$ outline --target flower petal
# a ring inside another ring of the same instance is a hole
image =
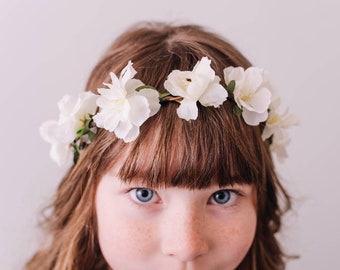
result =
[[[126,83],[133,78],[136,73],[137,73],[135,69],[131,66],[133,65],[131,61],[129,61],[127,65],[128,66],[125,66],[121,73],[120,78],[121,86],[124,88],[126,88]]]
[[[139,133],[139,126],[132,125],[131,129],[129,131],[125,136],[126,137],[122,138],[124,141],[124,142],[128,143],[133,141],[138,137]]]
[[[199,60],[193,69],[192,74],[192,78],[191,82],[187,88],[187,92],[190,98],[198,100],[203,94],[204,94],[210,84],[214,82],[217,77],[219,83],[219,79],[218,76],[215,76],[215,71],[211,68],[210,63],[211,65],[211,60],[206,57],[203,57],[200,62]]]
[[[218,83],[214,83],[210,85],[205,92],[198,101],[204,106],[211,106],[218,107],[227,99],[228,95],[228,94],[226,90],[223,86]]]
[[[247,103],[243,102],[242,103],[243,107],[246,107],[248,110],[257,112],[258,113],[262,113],[268,109],[271,101],[271,93],[268,89],[264,88],[262,88],[258,90]]]
[[[258,113],[253,111],[248,111],[247,109],[243,109],[242,115],[244,119],[244,120],[248,125],[255,126],[259,125],[259,123],[266,121],[268,117],[268,112],[266,111],[262,113]]]
[[[188,86],[192,80],[192,72],[190,71],[185,71],[173,70],[168,76],[167,80],[163,83],[165,88],[171,95],[176,96],[180,96],[184,98],[188,97],[186,90]]]
[[[57,121],[51,120],[45,122],[40,126],[39,131],[40,135],[43,139],[44,140],[49,143],[57,143],[58,141],[56,138],[56,134],[58,131],[58,125]]]
[[[91,92],[82,92],[79,96],[80,101],[81,105],[79,108],[78,112],[76,114],[76,118],[79,119],[83,118],[85,116],[83,115],[89,114],[94,115],[97,109],[97,105],[96,102],[99,96]]]
[[[197,119],[198,115],[198,109],[195,100],[186,99],[184,98],[181,102],[179,107],[177,109],[177,113],[179,117],[188,121]]]
[[[59,119],[59,123],[61,123],[63,122],[71,116],[75,114],[75,113],[79,108],[80,104],[80,100],[79,97],[76,97],[68,95],[64,95],[60,101],[58,103],[58,107],[60,112]]]
[[[117,99],[122,99],[126,97],[126,89],[122,86],[121,82],[114,73],[111,72],[110,74],[111,80],[111,84],[107,83],[103,83],[109,88],[101,88],[97,89],[98,92],[101,96],[110,100]]]
[[[101,108],[106,108],[106,109],[110,108],[114,108],[115,107],[115,103],[111,100],[103,96],[102,96],[98,97],[98,98],[96,102],[98,107],[99,106]]]
[[[144,85],[145,84],[141,81],[137,79],[132,79],[128,81],[127,81],[125,85],[125,89],[126,89],[128,95],[135,94],[136,94],[136,89],[139,87]]]
[[[205,79],[209,81],[213,81],[215,76],[215,71],[211,68],[210,63],[211,65],[211,60],[206,57],[204,57],[199,61],[198,61],[193,69],[193,72],[200,76],[204,77]]]
[[[129,121],[135,125],[139,125],[138,126],[142,125],[149,116],[150,115],[150,111],[148,101],[144,96],[139,95],[136,95],[132,96],[128,99],[131,109],[129,112]]]
[[[54,144],[51,146],[50,155],[51,159],[54,161],[60,166],[64,165],[68,160],[69,158],[69,154],[71,153],[71,149],[70,145],[64,144]]]
[[[59,124],[55,135],[58,141],[64,143],[69,144],[76,138],[76,134],[77,132],[81,127],[83,123],[79,120],[73,117],[71,118],[70,118],[62,124]]]
[[[267,126],[269,125],[266,125],[261,135],[262,139],[262,140],[266,140],[267,139],[271,136],[273,135],[274,131],[274,129],[270,127]]]
[[[193,73],[191,77],[191,81],[188,85],[186,89],[186,94],[184,97],[197,100],[204,94],[207,89],[208,86],[211,81],[206,79],[205,77]]]
[[[115,135],[119,138],[124,140],[124,138],[128,135],[130,131],[133,126],[130,121],[120,121],[116,128],[114,130]]]
[[[139,93],[145,97],[147,98],[149,105],[150,112],[150,116],[152,116],[158,112],[161,106],[159,102],[159,93],[158,91],[153,89],[145,88],[146,89],[142,89]]]
[[[270,144],[270,149],[272,153],[275,153],[279,162],[283,162],[286,157],[287,159],[288,155],[286,149],[287,145],[290,143],[290,139],[289,138],[288,133],[282,130],[280,130],[274,134],[273,137],[273,141],[271,145]]]
[[[250,67],[245,70],[245,76],[244,87],[248,89],[252,89],[252,91],[254,91],[258,88],[259,88],[263,81],[262,70],[256,67]]]
[[[237,83],[237,85],[243,84],[245,77],[244,69],[241,67],[228,67],[223,70],[224,74],[224,79],[226,84],[228,84],[231,82],[229,81],[235,80]]]
[[[103,109],[93,117],[93,119],[97,127],[103,128],[111,132],[115,131],[114,130],[118,125],[121,120],[125,118],[118,112],[113,110],[109,110]]]

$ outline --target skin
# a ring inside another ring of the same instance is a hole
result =
[[[246,255],[254,239],[256,224],[255,192],[253,186],[247,185],[236,185],[224,187],[213,185],[206,189],[194,190],[174,187],[151,190],[141,184],[141,179],[136,179],[130,183],[123,183],[112,170],[103,176],[99,183],[96,195],[96,206],[99,242],[103,255],[111,269],[118,270],[160,269],[167,270],[198,270],[202,269],[219,270],[235,269]],[[220,191],[226,196],[224,201],[213,195]],[[148,195],[147,202],[141,202],[141,191]],[[139,190],[135,188],[144,188],[144,191]]]

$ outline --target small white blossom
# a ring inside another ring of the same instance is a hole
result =
[[[281,115],[278,111],[280,103],[280,99],[275,99],[271,104],[269,108],[269,114],[268,118],[266,122],[266,125],[263,131],[262,136],[264,140],[282,130],[298,124],[298,121],[294,114],[289,114],[288,109],[282,114]]]
[[[224,69],[224,75],[225,83],[228,84],[234,80],[235,82],[235,88],[233,93],[235,102],[237,103],[238,107],[242,109],[242,115],[246,123],[250,125],[255,126],[262,122],[267,120],[268,114],[267,110],[271,101],[271,93],[268,87],[267,80],[265,74],[263,70],[256,67],[250,67],[245,70],[241,67],[229,67]]]
[[[107,88],[97,89],[101,96],[96,100],[100,110],[93,118],[97,126],[115,133],[117,137],[122,139],[126,142],[131,142],[138,136],[140,126],[150,117],[156,113],[160,109],[159,94],[156,90],[149,88],[144,88],[145,85],[139,80],[133,78],[136,73],[130,60],[127,66],[123,69],[119,78],[112,72],[110,74],[112,82],[111,84],[106,83]],[[137,91],[135,90],[140,87],[144,89]]]
[[[298,121],[294,114],[290,114],[287,109],[282,115],[278,112],[280,104],[281,103],[279,98],[275,98],[270,105],[269,110],[269,115],[264,129],[262,133],[262,139],[265,140],[272,136],[271,151],[277,155],[279,161],[281,161],[288,156],[285,149],[288,144],[290,140],[289,136],[286,130],[290,127],[298,124]]]
[[[211,60],[204,56],[195,66],[192,71],[185,71],[173,70],[169,75],[167,79],[164,83],[164,86],[171,95],[183,97],[177,110],[177,113],[179,117],[188,121],[197,119],[198,115],[197,101],[199,101],[201,105],[219,107],[226,99],[228,95],[227,91],[223,87],[220,83],[220,78],[216,76],[214,70],[210,67]]]
[[[286,148],[290,142],[290,139],[288,133],[284,130],[280,130],[274,134],[270,147],[271,153],[275,154],[279,162],[283,162],[288,156],[286,149]]]
[[[82,92],[76,98],[66,94],[59,102],[58,105],[60,113],[58,121],[50,120],[42,124],[40,128],[40,136],[46,141],[51,144],[50,157],[60,166],[66,163],[67,160],[71,151],[71,145],[70,145],[77,136],[77,131],[82,128],[85,122],[89,119],[90,115],[94,115],[97,107],[96,103],[97,95],[90,92]]]

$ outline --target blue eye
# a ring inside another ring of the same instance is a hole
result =
[[[147,203],[154,202],[157,198],[153,190],[146,188],[136,188],[129,191],[129,192],[132,199],[137,202],[140,203],[146,204]]]
[[[232,198],[232,191],[228,190],[220,190],[214,193],[213,194],[211,198],[214,201],[211,203],[216,204],[222,204],[220,205],[227,204]]]

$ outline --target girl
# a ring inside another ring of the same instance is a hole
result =
[[[176,26],[154,23],[132,28],[117,39],[91,73],[87,86],[91,90],[76,97],[65,96],[59,103],[60,120],[47,122],[41,128],[42,137],[52,144],[51,157],[61,165],[72,156],[74,163],[61,182],[52,206],[53,211],[46,221],[49,240],[27,263],[26,269],[112,269],[116,270],[143,269],[204,269],[208,270],[249,269],[283,269],[285,265],[284,255],[274,234],[280,230],[282,214],[291,207],[289,197],[277,178],[272,159],[271,152],[285,157],[284,145],[288,142],[284,128],[294,123],[289,115],[278,115],[278,99],[271,87],[263,70],[252,66],[248,60],[230,44],[218,36],[194,25]]]

